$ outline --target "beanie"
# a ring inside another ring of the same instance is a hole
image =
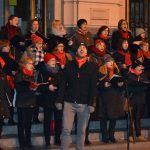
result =
[[[80,26],[84,23],[87,23],[87,20],[85,19],[80,19],[77,21],[77,25],[80,29],[82,27]]]
[[[104,64],[105,64],[110,61],[114,61],[114,59],[110,56],[112,55],[107,54],[103,56],[103,60]]]
[[[103,41],[99,39],[95,40],[95,47],[98,43],[99,44],[104,43],[104,44],[105,46],[106,47],[105,43],[103,42],[105,41]]]
[[[55,58],[57,58],[55,56],[49,53],[46,53],[44,56],[44,61],[47,63],[50,59]]]
[[[142,65],[142,62],[138,60],[134,60],[132,63],[132,68],[134,69],[138,66]]]
[[[142,28],[136,28],[136,36],[138,36],[143,33],[145,33],[145,30]]]

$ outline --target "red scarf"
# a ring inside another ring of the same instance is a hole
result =
[[[102,57],[106,54],[106,50],[100,51],[99,50],[99,49],[94,46],[91,46],[90,48],[92,52],[96,54],[98,56]]]
[[[61,66],[62,65],[66,65],[67,62],[65,52],[59,52],[57,49],[56,52],[54,54],[57,58]]]
[[[98,37],[102,39],[107,40],[108,38],[108,36],[105,36],[101,34],[99,34]]]
[[[77,63],[79,68],[80,68],[87,62],[88,58],[89,57],[81,58],[80,58],[76,56],[75,59]]]
[[[118,53],[124,56],[125,56],[125,64],[128,66],[132,64],[131,57],[130,53],[128,52],[126,53],[121,50],[117,50]]]
[[[141,59],[139,58],[143,59],[141,60],[143,64],[144,60],[144,55],[142,50],[138,50],[137,57],[137,59]]]
[[[7,22],[6,26],[8,33],[8,40],[12,40],[10,39],[15,38],[13,37],[19,34],[18,29],[18,27],[11,25],[8,23]]]
[[[141,75],[143,71],[141,69],[141,72],[136,72],[135,69],[134,70],[131,66],[129,69],[129,73],[130,72],[138,76]]]
[[[118,30],[121,35],[122,38],[125,39],[129,39],[129,33],[128,35],[129,32],[128,31]]]
[[[33,76],[33,71],[29,70],[25,68],[23,68],[22,71],[25,75],[27,75],[31,77]]]
[[[114,73],[114,68],[109,68],[107,67],[108,72],[109,76],[109,80],[110,79],[113,77]]]
[[[143,54],[145,58],[150,59],[150,51],[145,52],[144,50],[143,53]]]
[[[83,35],[87,34],[88,30],[84,31],[83,30],[79,28],[77,31],[77,33],[78,33],[82,35]]]

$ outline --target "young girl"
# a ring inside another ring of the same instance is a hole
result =
[[[31,58],[27,57],[23,57],[20,61],[20,68],[16,75],[15,74],[15,79],[16,97],[16,104],[18,116],[18,132],[19,144],[21,148],[28,147],[26,148],[30,148],[32,147],[31,142],[31,126],[33,109],[36,105],[36,97],[35,93],[37,89],[38,91],[38,92],[50,90],[52,90],[48,83],[43,85],[40,85],[35,82],[34,74],[34,70],[33,61]]]
[[[57,98],[57,90],[59,86],[59,84],[61,80],[62,72],[61,72],[59,67],[56,63],[56,58],[53,54],[47,53],[46,53],[44,57],[44,60],[46,64],[46,68],[41,71],[40,73],[42,77],[41,80],[41,82],[45,82],[43,83],[49,82],[54,90],[50,92],[51,91],[43,91],[39,97],[38,96],[39,100],[38,100],[40,107],[41,105],[44,109],[44,133],[46,146],[49,147],[50,145],[50,136],[52,133],[51,134],[50,123],[52,114],[54,111],[55,127],[55,143],[56,145],[60,145],[60,138],[62,119],[62,110],[59,108],[63,106],[57,105],[55,107],[55,101]],[[43,95],[45,99],[44,100],[43,102]],[[40,80],[39,78],[38,81]]]
[[[33,107],[36,105],[35,90],[37,88],[36,84],[31,84],[34,83],[34,74],[33,70],[34,70],[33,64],[33,60],[30,58],[22,58],[20,62],[20,69],[16,75],[15,78],[15,86],[17,95],[16,96],[16,104],[18,116],[18,135],[20,148],[24,148],[26,146],[27,148],[31,148],[31,129],[32,115]]]

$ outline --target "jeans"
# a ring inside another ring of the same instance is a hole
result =
[[[74,103],[64,102],[63,119],[63,127],[61,137],[61,150],[69,150],[69,146],[72,141],[71,138],[71,132],[73,125],[75,116],[77,113],[77,128],[76,145],[76,150],[83,150],[84,146],[85,137],[85,133],[88,122],[90,115],[88,110],[88,106],[85,104],[78,104]]]

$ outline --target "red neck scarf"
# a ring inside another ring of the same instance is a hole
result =
[[[6,26],[8,33],[8,40],[12,40],[10,39],[14,38],[14,36],[19,34],[18,31],[18,27],[11,25],[8,23],[7,22]]]
[[[107,40],[108,38],[108,36],[105,36],[101,34],[99,34],[98,37],[102,39]]]
[[[22,71],[25,75],[27,75],[31,77],[33,76],[33,71],[29,70],[25,68],[23,68]]]
[[[145,52],[144,50],[143,53],[143,54],[145,58],[150,59],[150,51]]]
[[[130,53],[128,52],[126,52],[126,53],[121,50],[117,50],[117,52],[124,56],[125,56],[125,64],[128,66],[132,64],[131,57]]]
[[[138,50],[137,57],[137,59],[140,59],[141,57],[141,61],[144,62],[144,55],[142,50]]]
[[[107,66],[108,73],[109,75],[109,79],[111,79],[114,74],[114,68],[108,68]]]
[[[65,52],[59,52],[57,49],[56,52],[54,54],[57,58],[60,64],[62,65],[66,65],[66,61],[67,63]]]
[[[135,69],[134,70],[131,66],[129,69],[129,73],[130,72],[138,76],[141,75],[143,71],[141,69],[141,72],[136,72]]]
[[[76,56],[75,59],[77,63],[79,68],[80,68],[87,62],[88,58],[89,57],[81,58],[80,58]]]
[[[96,54],[98,56],[102,57],[106,54],[106,50],[100,51],[99,50],[99,49],[94,46],[91,46],[90,48],[92,52]]]
[[[128,31],[118,30],[121,35],[122,38],[125,39],[129,39],[129,33],[128,35],[129,32]]]
[[[77,31],[77,33],[78,33],[82,35],[83,35],[87,34],[88,30],[84,31],[83,30],[79,28]]]

